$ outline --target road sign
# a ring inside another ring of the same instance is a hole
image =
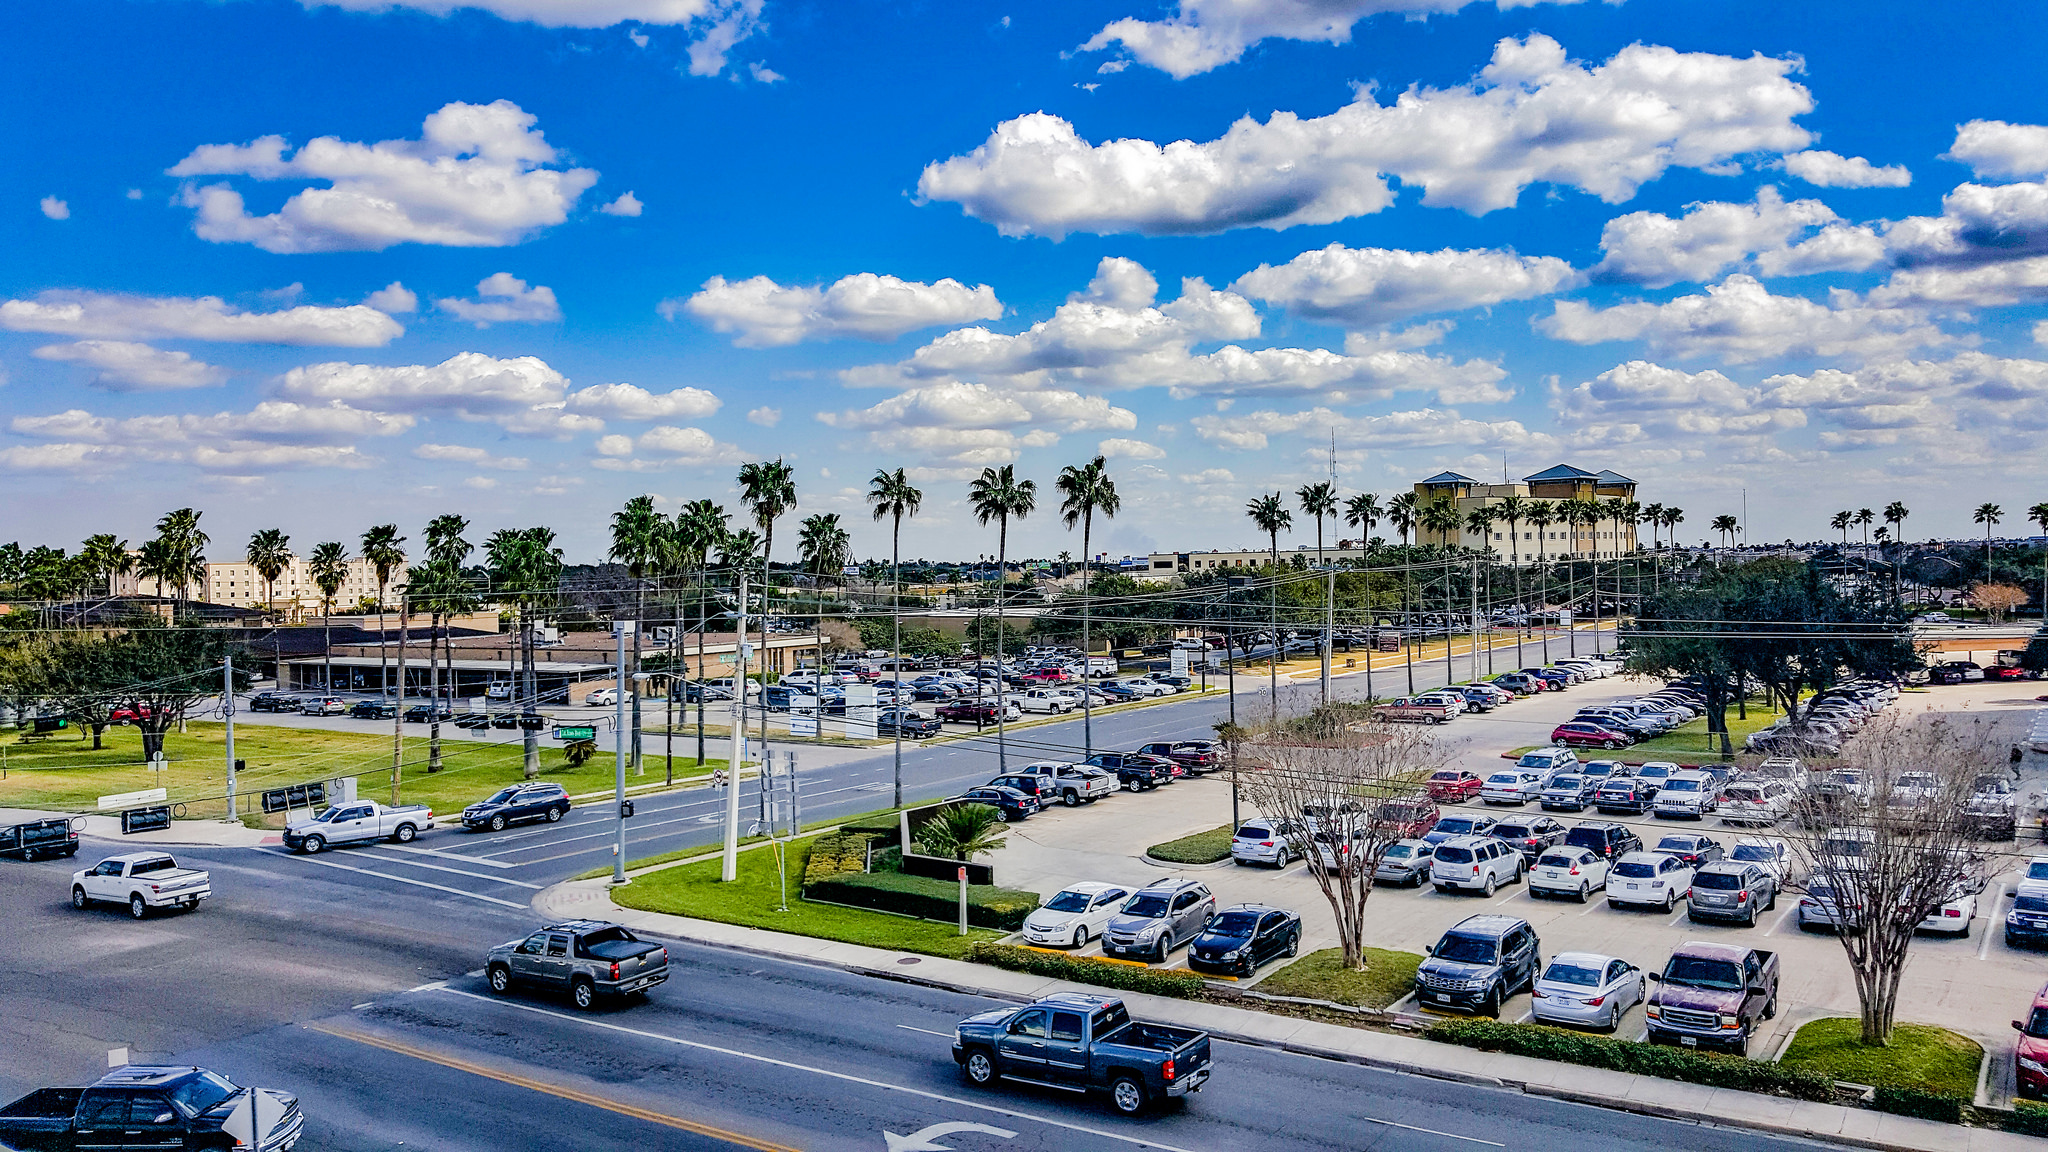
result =
[[[553,732],[553,737],[560,741],[590,740],[595,739],[596,729],[594,725],[578,725],[576,726],[557,726]]]

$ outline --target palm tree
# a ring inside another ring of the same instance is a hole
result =
[[[1854,522],[1855,514],[1844,509],[1834,514],[1829,521],[1830,527],[1841,533],[1843,546],[1846,550],[1848,540],[1848,532]]]
[[[450,712],[457,687],[453,661],[452,636],[443,639],[444,622],[452,629],[452,615],[475,610],[481,604],[462,572],[462,566],[475,547],[464,537],[470,522],[458,514],[444,514],[429,520],[424,533],[429,571],[423,581],[414,581],[415,587],[426,592],[432,623],[429,645],[429,773],[439,771],[441,758],[440,731],[441,664],[436,664],[436,647],[446,667]]]
[[[1725,547],[1732,548],[1733,537],[1739,527],[1739,523],[1735,515],[1723,514],[1714,518],[1710,523],[1710,530],[1723,535]]]
[[[1905,543],[1903,532],[1903,523],[1910,516],[1910,511],[1902,502],[1894,501],[1884,507],[1882,515],[1887,524],[1891,526],[1896,545],[1893,565],[1894,585],[1894,601],[1898,600],[1900,593],[1900,572],[1904,558],[1903,547]]]
[[[1643,509],[1643,522],[1651,526],[1653,535],[1652,550],[1655,551],[1659,548],[1658,533],[1664,508],[1662,502],[1647,504]]]
[[[802,563],[812,570],[818,610],[814,627],[816,642],[815,667],[820,679],[814,688],[821,688],[823,668],[822,595],[828,569],[835,572],[846,564],[850,549],[850,536],[841,525],[839,513],[813,514],[800,524],[799,550]],[[900,669],[895,678],[900,683]]]
[[[970,486],[969,496],[970,508],[983,526],[993,519],[999,523],[999,544],[995,603],[997,608],[996,663],[998,694],[998,741],[999,767],[1006,772],[1006,737],[1007,681],[1003,666],[1004,601],[1007,581],[1007,528],[1012,518],[1021,519],[1034,510],[1037,487],[1033,480],[1017,480],[1012,465],[985,467],[980,475]]]
[[[2044,534],[2048,534],[2048,500],[2031,506],[2026,510],[2026,518],[2040,527]],[[2043,556],[2043,626],[2048,628],[2048,547],[2044,547]],[[1891,513],[1888,507],[1887,516]]]
[[[381,691],[386,694],[389,690],[389,676],[385,669],[385,631],[383,618],[387,585],[393,572],[405,563],[405,554],[401,546],[405,542],[394,523],[373,527],[365,532],[361,539],[362,558],[371,565],[378,585],[377,606],[380,628],[380,680],[384,685]],[[403,694],[401,685],[399,700],[402,705]]]
[[[315,546],[308,559],[308,573],[322,597],[323,621],[323,691],[332,691],[331,662],[331,614],[334,598],[347,578],[349,558],[341,542],[324,542]]]
[[[636,674],[642,670],[642,633],[645,627],[645,575],[657,558],[666,526],[663,516],[655,510],[653,496],[641,495],[630,499],[612,518],[609,559],[624,564],[634,585],[635,602],[631,660],[632,671]],[[621,668],[616,688],[622,695],[632,687],[631,716],[631,768],[636,775],[643,773],[641,695],[637,688],[639,680],[630,680]]]
[[[1403,551],[1402,563],[1403,585],[1402,607],[1404,664],[1406,669],[1408,694],[1414,694],[1412,624],[1408,614],[1412,591],[1412,571],[1408,549],[1410,535],[1418,525],[1418,498],[1413,491],[1396,494],[1387,504],[1387,520],[1401,534]]]
[[[762,608],[760,623],[762,670],[762,684],[767,684],[768,639],[774,522],[782,515],[794,508],[797,500],[793,467],[779,457],[773,461],[751,462],[741,466],[737,478],[743,501],[764,533],[761,540]],[[760,717],[760,741],[764,751],[767,746],[767,711],[764,707]],[[736,773],[740,766],[734,765],[731,769]],[[739,698],[744,699],[743,689]]]
[[[1323,520],[1326,515],[1334,517],[1338,510],[1338,502],[1334,483],[1329,480],[1301,486],[1296,492],[1300,507],[1304,514],[1315,517],[1317,538],[1317,561],[1319,565],[1325,563],[1323,552]]]
[[[135,570],[139,580],[148,579],[153,580],[157,597],[162,598],[165,581],[173,578],[177,565],[168,541],[158,538],[144,542],[136,559]]]
[[[188,588],[197,582],[204,591],[207,562],[203,552],[211,538],[197,526],[203,514],[189,507],[168,513],[159,520],[156,526],[159,555],[163,569],[160,578],[170,580],[174,588],[180,613],[188,596]]]
[[[1524,509],[1523,516],[1535,528],[1539,555],[1537,569],[1539,585],[1535,595],[1535,601],[1539,606],[1547,603],[1547,586],[1549,575],[1547,564],[1547,528],[1558,521],[1557,505],[1547,500],[1530,500]],[[1544,661],[1548,665],[1548,626],[1542,633]]]
[[[1869,539],[1869,527],[1877,519],[1877,515],[1872,509],[1862,508],[1854,513],[1854,522],[1863,528],[1865,553],[1868,553]]]
[[[2003,514],[2002,508],[1994,503],[1987,502],[1978,506],[1973,512],[1973,522],[1984,525],[1986,533],[1985,568],[1985,581],[1990,581],[1992,577],[1992,529],[2001,521]]]
[[[1369,547],[1372,531],[1379,521],[1385,517],[1386,512],[1378,503],[1376,495],[1372,493],[1361,493],[1346,500],[1344,506],[1344,516],[1346,523],[1363,533],[1361,548]]]
[[[1455,501],[1447,498],[1433,501],[1421,509],[1418,519],[1420,526],[1425,530],[1435,534],[1440,548],[1446,552],[1457,546],[1459,534],[1464,525],[1464,519],[1457,509]]]
[[[515,605],[521,630],[520,650],[523,673],[521,712],[536,709],[538,705],[533,652],[533,623],[539,610],[552,603],[561,573],[562,550],[554,545],[555,533],[551,528],[537,527],[526,529],[500,529],[486,541],[485,550],[488,573],[496,597]],[[531,779],[539,775],[538,731],[522,724],[524,739],[524,778]]]
[[[81,546],[78,559],[91,577],[101,581],[106,595],[114,595],[114,578],[131,570],[136,559],[129,554],[126,542],[110,534],[96,534],[86,539]]]
[[[899,467],[893,471],[879,469],[871,479],[867,498],[874,520],[879,521],[886,517],[892,520],[892,654],[900,683],[902,654],[900,613],[902,594],[900,571],[900,530],[904,518],[915,516],[920,509],[923,493],[911,483],[904,469]],[[902,740],[900,723],[896,728],[894,744],[894,808],[902,808]],[[1086,567],[1086,550],[1084,546],[1084,584]]]
[[[1667,506],[1664,511],[1661,518],[1667,534],[1667,542],[1675,544],[1675,537],[1672,533],[1677,526],[1684,521],[1684,510],[1675,506]]]
[[[274,528],[260,530],[252,535],[246,549],[246,560],[266,583],[265,609],[273,607],[275,582],[291,564],[294,558],[289,548],[289,537],[280,530]]]
[[[943,809],[918,830],[918,842],[928,854],[945,855],[962,862],[970,861],[974,856],[986,854],[1002,846],[1006,835],[1001,829],[1007,818],[1000,810],[988,804],[965,804]]]
[[[1277,666],[1280,660],[1282,647],[1277,618],[1277,587],[1279,579],[1277,536],[1279,531],[1291,528],[1291,514],[1286,507],[1281,493],[1277,492],[1251,500],[1246,506],[1246,513],[1260,529],[1268,533],[1271,552],[1271,569],[1268,575],[1271,624],[1272,628],[1272,650],[1269,662],[1269,688],[1273,719],[1277,721],[1278,706],[1277,685]]]
[[[1092,570],[1092,519],[1097,512],[1111,519],[1121,510],[1121,499],[1113,481],[1107,474],[1105,457],[1098,455],[1086,466],[1065,466],[1054,484],[1062,498],[1061,512],[1063,522],[1070,530],[1079,521],[1083,532],[1081,607],[1082,611],[1083,667],[1084,756],[1092,756],[1092,693],[1089,689],[1090,677],[1088,665],[1092,654],[1090,624],[1090,577]]]

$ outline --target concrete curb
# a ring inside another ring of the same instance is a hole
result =
[[[1144,863],[1168,870],[1204,870],[1217,869],[1233,865],[1236,862],[1232,859],[1199,864],[1182,863],[1164,860],[1153,856],[1146,852],[1139,857]]]

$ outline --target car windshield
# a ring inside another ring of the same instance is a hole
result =
[[[1549,768],[1552,762],[1549,756],[1534,754],[1527,754],[1517,761],[1519,767],[1545,769]]]
[[[1159,918],[1165,916],[1169,903],[1168,898],[1162,895],[1150,894],[1139,894],[1126,903],[1122,910],[1123,914],[1143,918]]]
[[[240,1091],[234,1084],[209,1071],[202,1071],[195,1077],[171,1089],[170,1096],[187,1114],[195,1116],[212,1108]]]
[[[1680,956],[1676,956],[1671,959],[1663,978],[1669,984],[1718,990],[1739,990],[1744,986],[1738,964],[1727,960]]]
[[[1523,779],[1518,773],[1498,773],[1488,778],[1487,783],[1493,785],[1512,786],[1518,784]]]
[[[1390,859],[1406,859],[1414,855],[1414,847],[1406,844],[1391,845],[1386,851],[1385,858]]]
[[[507,788],[489,797],[484,803],[489,804],[499,804],[508,803],[517,793],[517,788]]]
[[[1666,837],[1658,843],[1656,850],[1661,852],[1674,853],[1689,853],[1695,850],[1696,846],[1692,841],[1678,837]]]
[[[1614,870],[1615,875],[1627,878],[1645,878],[1652,877],[1656,874],[1654,865],[1641,861],[1625,861],[1615,865]]]
[[[1492,830],[1492,834],[1503,839],[1520,839],[1532,837],[1533,832],[1529,826],[1516,824],[1498,825]]]
[[[1258,913],[1245,911],[1233,911],[1220,914],[1210,923],[1208,930],[1211,934],[1236,937],[1250,936],[1256,927],[1260,918]]]
[[[1456,934],[1447,934],[1440,942],[1434,953],[1435,958],[1464,963],[1490,964],[1496,959],[1496,941],[1487,938],[1469,937]]]
[[[1744,885],[1741,876],[1735,873],[1715,872],[1703,872],[1695,875],[1692,884],[1694,888],[1728,891],[1741,889]]]
[[[1552,964],[1544,973],[1542,977],[1544,981],[1584,987],[1597,987],[1601,982],[1601,970],[1561,962]]]
[[[1700,781],[1681,778],[1669,780],[1664,789],[1668,792],[1695,792],[1700,790]]]
[[[1046,910],[1054,912],[1073,913],[1087,911],[1091,898],[1089,893],[1069,890],[1061,892],[1044,906]]]
[[[1730,857],[1736,860],[1769,863],[1775,863],[1777,859],[1776,851],[1767,845],[1738,845]]]
[[[1646,765],[1638,771],[1638,776],[1651,779],[1668,777],[1670,769],[1657,765]]]
[[[1584,785],[1586,779],[1580,775],[1567,775],[1556,778],[1551,785],[1551,790],[1559,790],[1576,791]]]
[[[1456,835],[1470,833],[1479,825],[1479,821],[1473,818],[1461,817],[1447,817],[1438,823],[1435,830]],[[2043,873],[2048,876],[2048,871]]]
[[[1451,846],[1449,847],[1440,847],[1435,854],[1435,859],[1440,862],[1453,863],[1468,863],[1473,859],[1470,850],[1463,847]]]

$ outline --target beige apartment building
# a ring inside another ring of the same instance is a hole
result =
[[[264,608],[267,589],[264,580],[247,561],[208,562],[204,585],[187,590],[194,598],[211,603],[247,608]],[[295,555],[276,581],[269,605],[297,619],[320,612],[321,594],[311,575],[307,559]],[[334,610],[339,613],[353,610],[366,598],[374,600],[378,592],[375,567],[360,558],[349,560],[344,581],[334,597]],[[130,573],[116,578],[116,595],[141,595],[157,593],[156,582]],[[405,584],[408,570],[402,566],[392,571],[386,590]],[[162,591],[167,595],[174,591],[167,586]]]

